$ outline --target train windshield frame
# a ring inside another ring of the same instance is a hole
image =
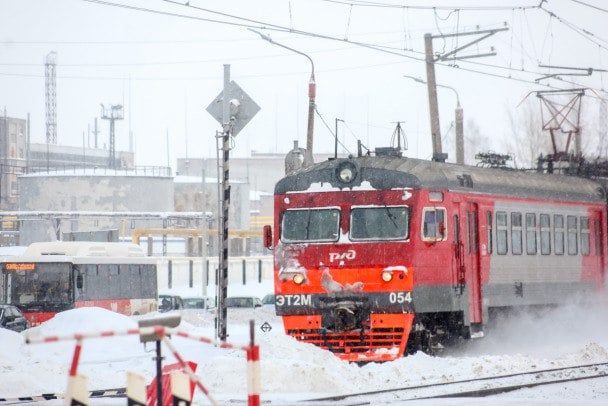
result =
[[[401,205],[399,206],[352,206],[350,212],[350,223],[349,238],[353,241],[382,241],[405,240],[409,240],[410,222],[410,207]]]
[[[287,243],[316,242],[333,242],[338,241],[339,237],[340,217],[340,209],[337,207],[326,207],[322,208],[289,209],[283,212],[281,222],[281,241]]]
[[[6,263],[4,267],[5,277],[5,289],[3,293],[4,299],[7,303],[15,305],[25,312],[38,311],[51,311],[55,312],[69,309],[73,307],[74,297],[71,278],[71,264],[66,262],[33,262],[31,263]]]

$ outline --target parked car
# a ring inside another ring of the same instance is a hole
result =
[[[12,330],[18,332],[20,332],[30,327],[29,321],[24,317],[22,313],[17,307],[10,305],[4,304],[0,304],[0,327]]]
[[[262,306],[262,301],[258,297],[250,296],[242,296],[238,297],[227,297],[225,303],[226,307],[243,308],[254,308]]]
[[[159,297],[159,301],[158,308],[159,312],[165,312],[173,310],[180,310],[185,308],[184,301],[180,296],[176,295],[161,294]]]
[[[184,308],[189,309],[208,309],[213,307],[210,297],[183,297]]]
[[[265,305],[275,305],[275,299],[276,301],[275,294],[266,294],[262,299],[262,303]]]

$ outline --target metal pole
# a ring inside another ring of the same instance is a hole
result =
[[[228,272],[228,232],[229,212],[230,196],[229,173],[229,146],[231,125],[230,120],[229,97],[230,71],[230,64],[224,64],[224,82],[222,106],[223,116],[223,145],[222,149],[223,153],[223,172],[222,229],[222,246],[220,258],[220,276],[218,286],[218,339],[225,342],[227,335],[227,310],[225,306],[225,300],[227,296]]]
[[[426,33],[424,37],[427,80],[430,119],[433,151],[433,160],[442,162],[445,161],[442,152],[441,136],[440,125],[437,96],[436,84],[434,64],[432,38],[431,33]]]
[[[157,406],[163,405],[162,384],[162,366],[161,347],[161,343],[160,339],[156,341],[156,374],[157,396]]]
[[[464,146],[463,123],[463,110],[459,103],[459,101],[455,110],[455,121],[456,143],[456,160],[457,164],[464,165]]]
[[[312,70],[309,82],[309,106],[308,115],[307,138],[307,146],[306,151],[307,159],[305,160],[306,166],[312,165],[314,163],[313,152],[313,143],[314,121],[315,104],[316,90],[316,85],[314,73],[314,64],[309,57],[312,66]]]
[[[307,58],[311,64],[311,73],[309,81],[309,93],[308,91],[309,101],[308,119],[307,130],[307,135],[306,154],[304,162],[304,167],[314,164],[313,155],[313,143],[314,121],[316,90],[315,72],[314,63],[311,57],[303,52],[274,41],[269,36],[250,28],[247,29],[259,35],[263,39],[273,44],[291,51]]]
[[[338,159],[337,158],[338,142],[338,118],[336,118],[335,121],[335,137],[334,154],[334,158]]]
[[[208,227],[206,213],[207,204],[206,199],[206,172],[204,160],[201,160],[202,171],[201,200],[202,219],[201,248],[201,264],[202,292],[206,305],[207,301],[208,272],[207,265],[208,248],[207,246],[208,234]]]

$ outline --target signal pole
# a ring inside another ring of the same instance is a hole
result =
[[[222,181],[223,197],[221,204],[222,212],[219,230],[221,230],[222,244],[218,257],[219,265],[219,275],[217,287],[218,309],[216,323],[216,335],[219,340],[225,341],[227,336],[227,310],[225,304],[225,300],[227,296],[228,276],[229,217],[230,195],[229,172],[229,154],[231,137],[236,135],[251,119],[261,108],[234,82],[230,80],[230,65],[225,63],[223,90],[206,109],[222,125],[222,165],[223,177]]]

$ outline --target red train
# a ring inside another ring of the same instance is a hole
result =
[[[600,183],[585,178],[545,173],[475,167],[401,157],[397,150],[381,149],[373,156],[329,160],[301,170],[280,180],[275,187],[275,233],[266,227],[266,245],[274,250],[276,313],[282,316],[286,333],[298,339],[325,348],[348,361],[387,361],[420,350],[432,352],[454,337],[481,337],[489,314],[497,309],[564,304],[603,288],[606,274],[606,187]]]

